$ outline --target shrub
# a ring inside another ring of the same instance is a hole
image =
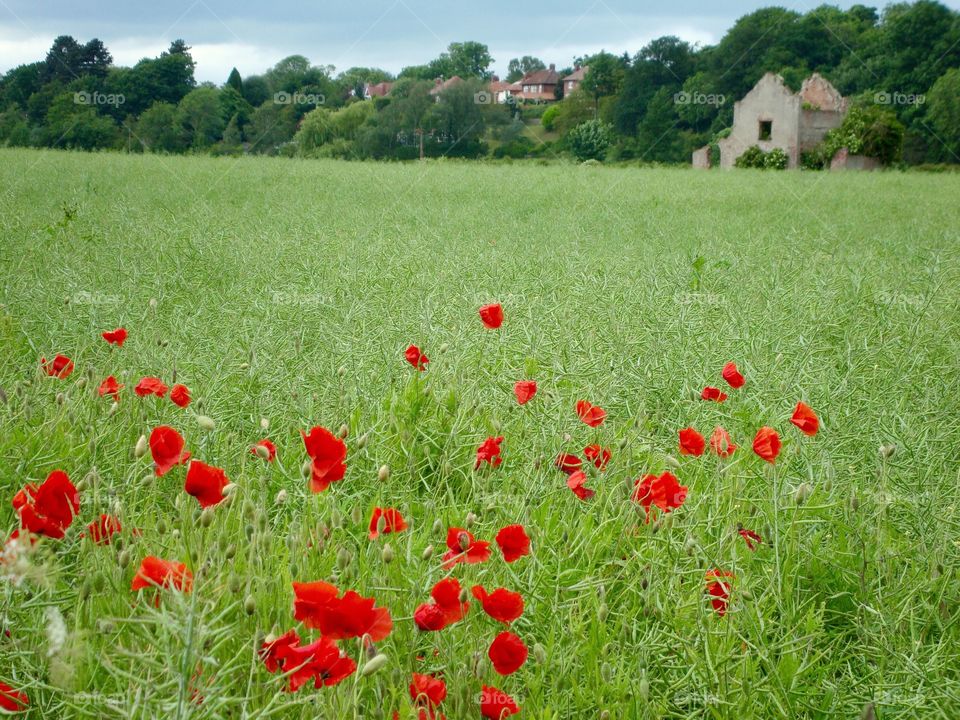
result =
[[[555,128],[555,122],[560,110],[559,105],[555,104],[547,108],[541,117],[541,124],[546,131],[553,131]]]
[[[568,135],[567,141],[571,151],[581,161],[591,159],[603,160],[612,140],[612,126],[597,120],[590,120],[576,126]]]
[[[763,159],[763,168],[766,169],[785,170],[787,168],[789,159],[786,153],[780,148],[775,148],[768,153],[766,153]]]
[[[761,169],[765,167],[764,162],[764,153],[758,146],[754,145],[749,148],[737,158],[734,164],[738,168],[757,168]]]
[[[852,107],[840,127],[828,132],[822,144],[822,153],[828,163],[840,149],[847,148],[850,154],[875,158],[885,165],[893,163],[901,157],[905,128],[891,111],[878,107]]]

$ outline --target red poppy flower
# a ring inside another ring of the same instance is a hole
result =
[[[320,637],[319,639],[305,646],[291,646],[286,649],[283,664],[284,672],[288,673],[289,691],[294,692],[313,679],[315,689],[337,684],[355,672],[356,664],[351,658],[344,656],[340,649],[332,639],[327,637]]]
[[[170,400],[175,404],[182,408],[186,408],[190,404],[191,400],[190,390],[185,385],[179,384],[175,384],[170,391]]]
[[[736,364],[733,362],[727,362],[722,371],[722,376],[724,379],[732,388],[737,389],[742,387],[745,383],[745,378],[739,371]]]
[[[448,569],[461,562],[472,564],[486,562],[490,557],[491,552],[489,548],[490,543],[486,541],[476,541],[469,531],[455,527],[448,528],[446,543],[448,550],[443,557],[444,566]]]
[[[757,545],[762,543],[762,538],[758,533],[741,527],[738,532],[744,539],[748,547],[751,551],[755,551]]]
[[[580,420],[591,427],[596,427],[603,423],[606,416],[606,412],[598,406],[594,406],[589,402],[585,400],[579,400],[576,404],[576,412]]]
[[[483,685],[480,698],[480,707],[482,716],[490,720],[500,720],[520,712],[520,708],[516,703],[511,696],[494,687]]]
[[[127,330],[121,327],[111,331],[106,331],[102,333],[102,337],[108,344],[112,344],[118,347],[122,347],[128,336]]]
[[[347,448],[345,443],[324,427],[316,426],[308,434],[301,431],[306,451],[312,462],[312,475],[310,483],[310,490],[314,493],[319,493],[327,489],[331,483],[340,481],[345,477]]]
[[[706,577],[707,586],[706,591],[711,597],[711,605],[718,615],[722,617],[726,614],[731,587],[731,583],[727,578],[732,579],[735,575],[731,572],[715,569],[707,572]]]
[[[780,438],[776,430],[767,426],[760,428],[757,432],[753,442],[753,449],[756,454],[766,461],[773,464],[780,451],[781,447]]]
[[[430,710],[436,708],[447,697],[447,689],[445,683],[442,679],[429,675],[414,673],[409,688],[411,698],[417,707],[425,707]]]
[[[708,401],[724,402],[727,398],[727,394],[712,386],[707,386],[701,391],[701,399]]]
[[[269,462],[274,462],[276,455],[276,447],[274,443],[268,439],[263,439],[254,444],[251,448],[251,453],[259,456],[256,447],[263,447],[267,452],[267,456],[266,460]]]
[[[504,315],[502,307],[499,303],[495,303],[482,306],[479,309],[479,314],[484,326],[490,329],[496,329],[500,327],[504,320]]]
[[[679,450],[681,454],[686,455],[700,456],[704,452],[705,446],[705,440],[703,436],[692,427],[688,427],[679,431]]]
[[[149,443],[152,457],[155,464],[155,472],[158,477],[163,475],[176,465],[185,463],[192,455],[188,452],[183,450],[184,444],[184,439],[176,430],[168,426],[159,426],[151,432]]]
[[[113,535],[122,531],[120,520],[114,516],[106,514],[101,514],[98,519],[88,524],[86,528],[86,535],[89,536],[94,543],[100,545],[109,545]]]
[[[793,424],[806,435],[812,437],[817,434],[819,427],[819,421],[818,417],[812,409],[803,402],[798,402],[790,421]]]
[[[369,539],[374,540],[378,538],[381,533],[385,534],[390,533],[400,532],[407,529],[407,524],[399,511],[393,508],[385,508],[375,507],[372,514],[369,526]],[[378,530],[381,518],[384,518],[384,525],[382,530]]]
[[[184,563],[165,560],[152,556],[147,556],[143,560],[131,584],[131,591],[136,591],[150,587],[163,588],[172,588],[185,593],[191,592],[194,577]]]
[[[472,589],[473,596],[480,602],[485,613],[494,619],[505,624],[511,623],[522,615],[524,608],[524,600],[520,593],[510,591],[504,588],[499,588],[488,594],[482,585],[475,585]]]
[[[562,453],[556,457],[555,464],[560,470],[569,475],[579,470],[583,461],[577,456],[572,454]]]
[[[726,458],[733,454],[737,447],[731,440],[729,433],[724,428],[717,426],[711,435],[710,444],[711,449],[720,457]]]
[[[576,471],[568,476],[567,484],[570,489],[580,500],[584,501],[590,499],[595,495],[595,491],[584,486],[587,481],[587,476],[581,471]]]
[[[15,689],[6,683],[0,682],[0,709],[7,713],[12,713],[24,711],[28,707],[29,703],[28,697],[25,692]]]
[[[423,354],[418,346],[411,344],[405,351],[406,361],[419,371],[425,370],[426,366],[429,362],[429,358],[424,354]]]
[[[438,631],[462,619],[469,610],[469,602],[460,602],[462,591],[459,581],[455,578],[446,578],[436,583],[431,592],[431,602],[420,605],[414,613],[414,619],[418,628],[423,631]]]
[[[58,469],[49,474],[45,481],[39,487],[30,484],[15,494],[12,500],[13,508],[18,512],[22,528],[34,534],[46,536],[55,539],[63,539],[66,530],[71,524],[80,507],[79,493],[65,472]]]
[[[530,540],[525,531],[522,525],[516,524],[504,527],[498,533],[495,538],[496,543],[500,548],[507,563],[511,563],[523,556],[529,554],[530,548]]]
[[[197,499],[201,507],[205,508],[217,505],[224,500],[223,490],[229,482],[224,470],[204,463],[198,460],[192,460],[188,468],[184,488],[187,493]]]
[[[498,466],[502,463],[501,450],[500,446],[504,439],[503,435],[498,437],[488,437],[478,448],[476,454],[475,470],[479,468],[483,462],[486,462],[494,467]]]
[[[504,631],[496,636],[488,651],[488,655],[497,673],[506,676],[515,672],[526,662],[528,655],[528,649],[519,637],[508,631]]]
[[[155,377],[148,376],[141,379],[133,391],[140,397],[144,397],[152,395],[162,398],[166,395],[168,388],[161,380]]]
[[[517,401],[521,405],[523,405],[533,398],[537,391],[537,383],[534,381],[517,381],[514,386],[514,391]]]
[[[292,629],[283,635],[272,640],[263,642],[258,654],[269,672],[274,673],[281,669],[284,663],[290,656],[290,651],[300,643],[300,638],[298,633]]]
[[[379,642],[388,636],[394,626],[387,608],[376,608],[374,598],[365,598],[351,590],[339,597],[337,588],[321,581],[314,583],[293,583],[295,598],[294,610],[296,619],[301,621],[309,627],[319,629],[322,635],[334,640],[368,636],[372,642]]]
[[[669,512],[682,506],[685,500],[688,488],[680,485],[676,477],[671,472],[664,472],[660,477],[649,474],[635,481],[635,488],[633,499],[645,508],[648,523],[650,518],[651,506],[655,506],[664,512]]]
[[[584,448],[584,454],[586,458],[594,463],[599,470],[603,471],[611,458],[611,451],[595,443]]]
[[[119,392],[125,386],[118,383],[117,379],[112,375],[110,375],[101,383],[98,389],[98,393],[100,397],[108,396],[112,396],[115,401],[119,401]]]
[[[61,354],[57,354],[52,361],[47,361],[45,357],[41,357],[41,365],[48,376],[55,377],[59,379],[66,379],[71,375],[75,367],[73,361],[68,357]]]

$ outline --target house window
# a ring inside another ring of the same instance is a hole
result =
[[[763,141],[770,140],[772,136],[772,121],[766,120],[761,120],[759,123],[759,140]]]

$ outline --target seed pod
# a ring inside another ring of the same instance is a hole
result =
[[[337,556],[337,566],[342,570],[349,566],[352,558],[351,553],[345,548],[341,547],[338,551]]]
[[[242,587],[242,581],[240,577],[236,575],[232,575],[228,581],[228,590],[232,593],[236,593],[240,591]]]
[[[470,529],[474,524],[476,520],[477,516],[472,512],[468,512],[467,516],[465,518],[465,526]]]
[[[224,551],[224,557],[227,559],[231,559],[235,556],[237,548],[236,545],[232,543],[228,545]]]
[[[855,513],[858,509],[860,503],[855,491],[851,494],[851,500],[850,502],[851,508]]]
[[[887,459],[891,457],[895,452],[897,448],[896,444],[890,443],[880,445],[879,451],[880,455],[883,459]]]
[[[377,519],[376,530],[377,534],[379,535],[383,534],[386,528],[386,517],[382,515]]]
[[[254,451],[257,456],[264,460],[269,460],[270,455],[269,448],[259,444],[254,446]]]
[[[641,677],[638,688],[640,696],[645,703],[649,700],[649,683],[645,669],[641,671]]]
[[[146,454],[148,446],[147,439],[145,435],[141,435],[136,444],[134,450],[134,457],[138,459],[143,457]]]
[[[85,388],[87,384],[88,380],[86,376],[84,376],[79,379],[76,384],[76,387],[81,390]]]
[[[340,366],[342,367],[339,367],[337,372],[338,376],[342,378],[343,377],[345,376],[347,370],[345,366]]]
[[[539,643],[536,643],[533,648],[533,654],[538,664],[545,664],[547,659],[546,651],[543,645]]]
[[[78,595],[81,602],[85,601],[91,593],[91,584],[88,579],[87,581],[82,582]]]
[[[664,459],[666,465],[678,471],[681,467],[680,461],[671,455],[667,455]]]
[[[443,354],[444,353],[449,349],[449,344],[447,343],[443,343],[439,348],[439,353]]]
[[[610,718],[610,712],[607,710],[603,710],[600,715],[600,720],[609,720]]]
[[[433,530],[432,528],[433,533],[438,534],[442,532],[444,528],[443,522],[439,518],[435,520],[433,526]]]
[[[115,401],[111,403],[108,412],[108,416],[112,416],[118,411],[119,407],[119,403]]]
[[[361,676],[368,677],[384,667],[388,661],[388,657],[383,654],[378,654],[364,665],[361,671]]]
[[[250,368],[250,364],[246,362],[242,362],[239,366],[239,369],[244,370],[246,370]]]
[[[196,418],[197,423],[200,427],[202,429],[206,431],[211,431],[215,430],[216,426],[215,421],[211,417],[204,415],[198,415]]]
[[[470,538],[466,532],[460,532],[457,537],[459,548],[460,546],[461,551],[466,552],[470,545]]]
[[[244,610],[247,615],[253,615],[256,609],[255,598],[251,595],[247,595],[244,601]]]
[[[308,460],[303,463],[301,469],[301,473],[304,478],[309,478],[312,474],[312,461]]]
[[[602,603],[598,609],[598,619],[600,623],[604,623],[607,618],[609,610],[606,603]]]
[[[612,680],[613,676],[612,668],[608,663],[604,662],[601,666],[601,676],[605,683],[609,684]]]
[[[378,480],[381,482],[386,482],[389,478],[390,470],[388,465],[384,464],[379,468],[378,475]]]

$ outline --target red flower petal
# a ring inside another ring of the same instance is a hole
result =
[[[423,354],[418,346],[412,344],[405,350],[405,358],[413,367],[419,371],[425,370],[426,366],[429,362],[429,358],[424,354]]]
[[[182,408],[186,408],[191,403],[191,398],[189,388],[181,384],[175,384],[170,392],[170,400],[175,404]]]
[[[596,427],[603,423],[606,416],[606,412],[598,406],[594,406],[589,402],[585,400],[579,400],[576,404],[576,412],[581,421],[591,427]]]
[[[125,386],[118,383],[117,379],[112,375],[106,378],[100,385],[98,389],[98,393],[100,397],[108,396],[112,396],[115,401],[119,400],[119,391]]]
[[[58,353],[53,360],[48,362],[45,357],[41,357],[41,365],[48,376],[55,377],[59,379],[66,379],[71,375],[74,369],[74,362],[68,357]]]
[[[62,539],[80,508],[79,493],[65,472],[58,469],[49,474],[45,481],[38,487],[28,485],[14,496],[12,504],[19,515],[22,528],[36,535],[42,535],[55,539]]]
[[[753,444],[753,450],[759,457],[772,464],[780,452],[781,446],[780,438],[776,430],[767,426],[763,426],[757,432]]]
[[[520,593],[510,591],[504,588],[498,588],[488,594],[481,584],[472,587],[472,594],[480,602],[484,612],[492,618],[504,624],[509,624],[521,616],[524,609],[524,600]]]
[[[569,488],[579,499],[584,501],[590,499],[595,495],[595,491],[584,486],[587,481],[587,476],[581,471],[577,471],[568,476],[567,484]]]
[[[655,506],[664,512],[669,512],[682,506],[686,499],[688,487],[680,485],[676,477],[671,472],[664,472],[661,476],[656,476],[649,474],[635,481],[635,490],[632,498],[644,507],[649,523],[651,507]]]
[[[190,570],[183,563],[165,560],[152,556],[147,556],[143,560],[131,584],[131,590],[136,591],[150,587],[171,588],[187,593],[192,589],[193,576]]]
[[[475,470],[479,468],[484,461],[494,467],[498,466],[502,463],[501,450],[500,446],[504,439],[503,435],[498,437],[488,437],[478,448],[476,454]]]
[[[98,519],[88,524],[86,529],[86,533],[96,545],[109,545],[113,535],[119,533],[122,529],[119,519],[111,515],[105,514],[101,514]]]
[[[819,429],[819,418],[813,410],[803,402],[798,402],[790,421],[793,424],[806,435],[812,437],[816,435]]]
[[[184,488],[187,493],[197,499],[201,507],[205,508],[217,505],[224,500],[223,490],[229,482],[224,470],[204,463],[198,460],[193,460],[188,467]]]
[[[701,391],[701,399],[708,401],[724,402],[728,396],[717,388],[711,386],[707,386]]]
[[[309,434],[301,431],[306,451],[312,462],[312,475],[309,487],[314,494],[326,490],[331,483],[340,481],[345,477],[347,448],[345,443],[326,428],[317,426],[312,428]]]
[[[510,563],[530,553],[530,540],[525,531],[522,525],[516,524],[504,527],[500,530],[495,538],[496,543],[500,548],[507,563]]]
[[[399,511],[393,508],[385,508],[375,507],[372,514],[369,526],[369,539],[374,540],[378,538],[381,533],[385,534],[390,533],[400,532],[407,529],[407,524]],[[384,520],[383,530],[378,530],[381,518],[385,519]]]
[[[718,426],[714,430],[711,436],[710,443],[711,450],[719,456],[725,458],[733,454],[737,447],[731,440],[729,433],[723,428]]]
[[[705,440],[703,436],[692,427],[688,427],[679,431],[679,450],[681,454],[686,455],[700,456],[704,452],[705,446]]]
[[[490,558],[489,541],[476,541],[471,533],[461,528],[451,527],[448,531],[446,543],[449,551],[443,557],[444,566],[448,569],[461,562],[469,564],[481,563],[486,561]]]
[[[762,543],[762,539],[760,535],[753,531],[741,527],[738,532],[744,539],[748,547],[751,551],[755,551],[756,545]]]
[[[496,303],[483,306],[479,308],[479,315],[484,325],[489,329],[497,329],[502,325],[504,318],[502,307],[499,303]]]
[[[488,720],[504,720],[504,718],[511,716],[520,712],[520,708],[516,703],[511,696],[494,687],[483,685],[480,697],[480,707],[482,716]]]
[[[0,710],[11,713],[20,712],[26,710],[29,704],[28,697],[25,692],[15,689],[6,683],[0,682]]]
[[[581,466],[582,462],[578,456],[566,453],[560,453],[555,460],[555,465],[562,471],[569,475],[579,470]]]
[[[148,376],[141,379],[133,391],[140,397],[144,397],[150,395],[155,395],[161,398],[166,395],[168,388],[162,381],[155,377]]]
[[[732,388],[737,389],[741,387],[745,384],[745,378],[739,371],[735,363],[733,362],[727,362],[722,371],[722,376],[724,379]]]
[[[127,330],[121,327],[111,331],[106,331],[102,333],[102,337],[107,343],[115,345],[118,347],[122,347],[128,336]]]
[[[521,405],[526,404],[529,400],[533,398],[537,391],[537,383],[534,381],[517,381],[514,386],[514,391],[517,401]]]
[[[274,443],[268,439],[263,439],[254,444],[251,448],[251,453],[258,455],[256,448],[261,447],[265,448],[267,452],[267,456],[266,460],[269,462],[274,462],[276,455],[276,447]]]
[[[155,464],[155,472],[158,477],[163,475],[176,465],[184,463],[190,458],[190,453],[183,450],[184,440],[176,430],[168,426],[159,426],[152,431],[149,442],[152,457]]]

